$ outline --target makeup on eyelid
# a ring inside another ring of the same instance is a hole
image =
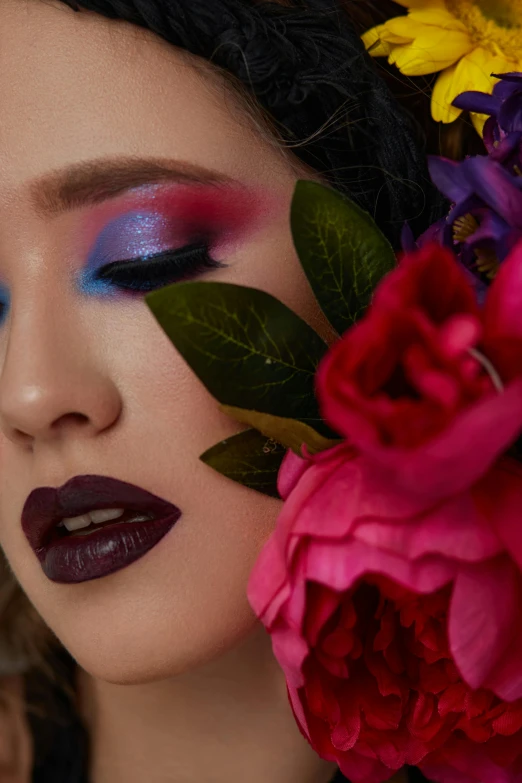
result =
[[[170,183],[143,185],[108,199],[97,206],[81,211],[72,231],[69,262],[63,267],[77,276],[80,290],[89,295],[107,294],[114,296],[143,295],[143,291],[118,290],[117,284],[95,278],[96,271],[108,264],[143,257],[146,265],[147,258],[156,254],[178,250],[188,245],[205,245],[212,259],[226,267],[225,259],[243,243],[282,212],[284,200],[276,192],[257,186],[247,186],[241,183],[226,184]],[[4,324],[11,300],[9,287],[0,283],[0,327]],[[196,276],[203,269],[195,269]]]
[[[238,243],[264,226],[277,207],[277,201],[272,194],[238,185],[216,185],[170,184],[143,186],[90,212],[85,218],[81,229],[86,246],[90,247],[85,270],[88,276],[106,264],[142,256],[149,256],[199,242],[207,244],[212,255],[218,260],[234,250]]]

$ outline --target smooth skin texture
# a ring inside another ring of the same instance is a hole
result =
[[[245,596],[249,574],[262,546],[272,531],[281,503],[224,479],[198,460],[200,453],[241,428],[218,411],[217,405],[179,356],[140,296],[107,298],[79,291],[73,276],[85,266],[88,250],[82,229],[96,208],[88,205],[48,216],[36,206],[37,180],[74,164],[120,155],[165,157],[212,169],[266,195],[264,225],[245,232],[225,260],[229,267],[207,273],[204,278],[258,287],[278,297],[327,337],[329,333],[296,258],[289,229],[289,208],[298,169],[254,127],[231,91],[200,62],[133,25],[41,0],[4,0],[0,6],[0,106],[0,283],[11,299],[0,329],[0,543],[20,583],[42,617],[78,662],[79,706],[92,736],[91,783],[197,783],[222,783],[246,779],[251,783],[327,783],[336,767],[320,759],[300,735],[288,704],[283,676],[273,656],[269,636],[256,619]],[[98,580],[69,585],[48,581],[23,534],[19,517],[28,494],[38,486],[58,486],[76,474],[110,475],[139,485],[179,506],[184,515],[162,543],[128,568]]]

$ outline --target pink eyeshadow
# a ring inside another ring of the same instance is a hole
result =
[[[81,230],[88,248],[92,248],[101,232],[111,235],[111,224],[115,224],[111,245],[118,246],[118,233],[123,247],[127,244],[125,234],[125,217],[127,213],[133,216],[134,226],[139,222],[140,212],[151,225],[151,216],[164,228],[156,241],[181,246],[199,236],[205,236],[216,252],[230,251],[237,242],[265,226],[279,207],[280,198],[258,188],[250,188],[240,185],[221,185],[217,186],[167,183],[142,186],[91,210],[86,216]]]

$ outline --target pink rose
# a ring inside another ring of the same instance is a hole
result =
[[[279,488],[285,503],[275,530],[254,567],[248,589],[250,603],[271,634],[274,652],[285,673],[290,701],[301,730],[322,757],[337,762],[352,783],[381,783],[405,764],[418,765],[429,778],[447,783],[522,781],[522,464],[505,454],[522,431],[522,247],[518,247],[503,264],[482,311],[477,307],[466,279],[452,254],[437,245],[408,256],[381,284],[365,317],[334,345],[318,370],[317,390],[324,417],[347,442],[307,459],[288,453],[279,475]]]

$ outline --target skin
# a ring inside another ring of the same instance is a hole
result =
[[[98,221],[99,207],[85,206],[49,218],[36,211],[28,190],[39,177],[76,163],[114,155],[156,156],[197,164],[237,179],[261,198],[261,217],[227,247],[226,268],[206,273],[205,278],[261,288],[279,298],[328,338],[328,330],[301,270],[292,245],[288,213],[298,168],[254,127],[236,97],[204,66],[151,34],[126,23],[39,0],[4,0],[0,6],[0,106],[0,282],[10,297],[9,313],[0,327],[0,543],[19,582],[47,624],[78,662],[78,706],[91,734],[91,780],[96,783],[222,782],[246,778],[252,783],[327,783],[337,767],[319,758],[299,733],[287,700],[284,678],[271,651],[270,637],[256,619],[246,597],[248,577],[261,548],[273,529],[281,503],[220,477],[197,458],[208,448],[242,427],[220,413],[215,402],[178,355],[142,298],[123,295],[110,299],[78,291],[72,275],[85,266],[88,252],[84,228]],[[178,505],[184,513],[174,529],[157,547],[129,567],[103,578],[77,584],[57,584],[44,574],[23,533],[19,517],[28,494],[38,486],[59,486],[75,474],[106,474],[138,485]],[[120,204],[120,195],[100,208]],[[29,779],[21,765],[19,780]]]

